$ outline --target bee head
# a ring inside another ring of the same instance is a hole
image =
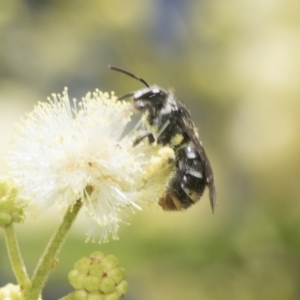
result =
[[[168,98],[168,93],[164,90],[156,86],[152,86],[152,87],[147,88],[137,91],[133,94],[133,100],[135,109],[139,111],[143,112],[148,110],[150,112],[159,110],[163,108],[166,102],[167,96]]]
[[[156,86],[151,86],[142,78],[122,69],[108,65],[108,69],[116,71],[122,73],[135,79],[139,81],[144,84],[146,88],[120,96],[119,95],[118,100],[122,100],[127,98],[132,97],[133,101],[134,108],[139,111],[142,112],[148,111],[150,115],[154,115],[157,111],[163,108],[165,104],[168,97],[168,93],[164,90]]]

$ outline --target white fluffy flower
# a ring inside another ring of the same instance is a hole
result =
[[[12,176],[20,190],[21,196],[28,199],[29,205],[37,214],[43,211],[55,203],[59,204],[62,209],[69,209],[79,198],[83,203],[88,213],[104,230],[102,239],[106,240],[109,233],[115,238],[120,220],[120,212],[126,208],[139,208],[138,204],[144,199],[157,200],[163,192],[168,173],[164,175],[163,179],[155,179],[152,184],[147,183],[148,193],[142,188],[149,177],[148,173],[152,171],[153,167],[146,167],[154,160],[147,155],[157,157],[162,163],[168,159],[163,153],[162,158],[149,148],[146,156],[140,147],[132,148],[133,137],[122,137],[123,132],[131,117],[131,103],[116,101],[116,97],[108,95],[96,90],[93,94],[89,93],[80,103],[70,102],[66,88],[62,95],[54,95],[45,103],[40,102],[18,127],[11,143],[7,159],[12,171]],[[157,181],[162,183],[157,187]]]

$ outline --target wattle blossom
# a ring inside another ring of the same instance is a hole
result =
[[[10,145],[7,160],[11,168],[11,175],[20,191],[20,196],[27,199],[27,204],[33,214],[37,216],[55,203],[64,211],[71,208],[77,200],[82,201],[86,211],[93,220],[103,228],[102,241],[106,241],[109,234],[116,239],[122,211],[138,209],[143,202],[155,202],[163,194],[171,170],[168,166],[169,157],[174,154],[170,148],[155,148],[146,142],[136,147],[132,147],[136,134],[124,135],[124,129],[131,120],[132,110],[130,102],[118,101],[114,95],[101,92],[97,90],[93,93],[89,93],[79,102],[69,99],[67,89],[60,95],[53,94],[46,102],[39,102],[31,113],[26,116],[17,127]]]

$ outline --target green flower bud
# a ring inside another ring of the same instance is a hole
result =
[[[111,270],[108,273],[108,277],[112,279],[117,284],[119,284],[125,277],[125,270],[122,268],[115,268]]]
[[[84,281],[83,279],[83,283],[85,290],[86,290],[90,293],[96,292],[98,290],[99,286],[100,283],[102,278],[101,277],[91,276],[85,276]]]
[[[106,296],[102,299],[107,300],[118,300],[120,299],[120,295],[119,297],[118,293],[114,292],[114,293],[108,295],[104,295]]]
[[[108,271],[117,267],[118,265],[118,261],[116,257],[112,255],[107,255],[109,256],[106,256],[102,263],[104,267],[104,269]]]
[[[89,269],[90,265],[90,259],[86,257],[84,257],[82,258],[75,263],[74,268],[78,270],[79,272],[83,273],[87,273]]]
[[[10,213],[2,212],[0,210],[0,222],[1,226],[5,226],[4,227],[9,225],[9,223],[10,225],[13,219],[11,214]]]
[[[78,270],[74,269],[68,273],[68,279],[70,283],[73,287],[74,289],[79,290],[84,289],[84,281],[85,275],[80,273],[79,272]]]
[[[127,281],[123,280],[123,281],[119,283],[116,287],[116,292],[120,295],[118,296],[122,296],[126,294],[128,290],[128,285]]]
[[[20,199],[17,199],[18,193],[17,189],[14,186],[11,180],[0,179],[0,226],[5,227],[9,225],[13,222],[22,222],[24,218],[24,203],[21,204],[21,203]]]
[[[93,253],[92,253],[90,257],[92,259],[90,260],[101,261],[105,258],[105,255],[101,252],[97,251]]]
[[[0,288],[0,300],[24,300],[24,298],[20,290],[20,287],[17,285],[9,283],[3,287]],[[41,297],[39,297],[38,300],[41,300]]]
[[[73,294],[73,299],[76,300],[87,300],[88,294],[87,292],[83,290],[78,290],[80,291],[75,291]]]
[[[77,261],[74,265],[74,269],[69,272],[68,275],[69,281],[76,291],[73,295],[74,300],[117,300],[126,293],[128,286],[127,282],[125,280],[125,270],[118,265],[118,261],[116,257],[112,255],[104,256],[104,254],[100,252],[94,252],[89,258],[85,257]]]
[[[91,265],[89,269],[89,274],[95,276],[102,277],[104,273],[103,265],[102,267],[101,263],[95,263]]]
[[[103,292],[105,294],[109,294],[115,291],[115,282],[110,278],[103,278],[101,282],[99,287],[101,292]]]
[[[102,300],[106,299],[104,297],[104,295],[101,295],[98,293],[91,293],[93,294],[89,294],[87,297],[87,300]]]
[[[0,299],[2,300],[7,299],[16,300],[20,300],[22,299],[22,295],[20,291],[20,289],[18,285],[15,285],[10,283],[4,286],[5,287],[0,288]]]

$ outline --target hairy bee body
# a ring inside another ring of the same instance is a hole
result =
[[[185,210],[200,199],[206,187],[208,187],[211,206],[214,213],[216,206],[216,193],[212,168],[206,154],[188,110],[176,99],[171,91],[167,91],[157,86],[150,86],[141,78],[121,69],[109,66],[109,68],[126,74],[140,81],[146,85],[146,88],[119,97],[119,99],[132,98],[133,105],[136,110],[144,114],[144,120],[147,130],[139,137],[135,140],[134,145],[139,144],[144,138],[148,138],[150,143],[156,142],[159,145],[168,146],[174,150],[175,154],[175,159],[174,163],[175,171],[167,186],[164,194],[158,202],[164,210]]]

